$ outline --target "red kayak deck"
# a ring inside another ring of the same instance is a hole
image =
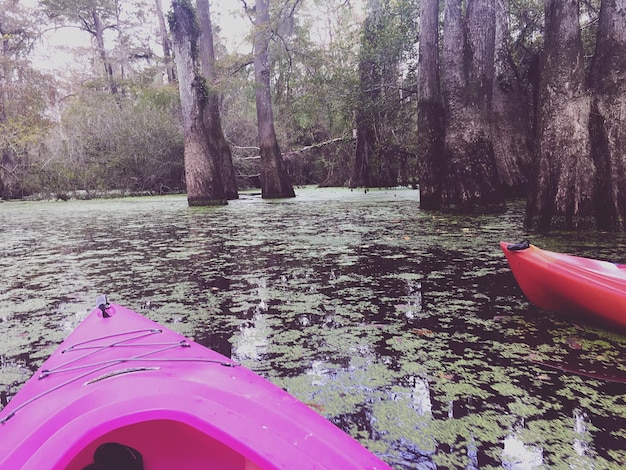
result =
[[[571,316],[581,317],[607,325],[614,325],[626,331],[626,270],[623,265],[544,250],[530,244],[525,248],[506,242],[500,244],[515,278],[526,297],[534,304],[541,309]]]
[[[146,470],[210,469],[387,469],[391,468],[352,438],[300,401],[243,366],[119,305],[112,304],[105,310],[95,309],[50,357],[0,413],[0,470],[80,470],[93,462],[96,449],[104,443],[113,442],[127,446],[139,452]]]

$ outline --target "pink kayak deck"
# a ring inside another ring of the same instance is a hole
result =
[[[626,270],[624,265],[617,265],[610,262],[580,257],[540,249],[533,245],[521,250],[508,250],[509,243],[501,242],[500,244],[515,278],[526,297],[539,308],[549,311],[588,319],[617,326],[621,329],[626,329]]]
[[[100,309],[95,309],[44,364],[0,413],[0,469],[59,469],[78,470],[92,462],[95,449],[104,442],[118,442],[132,447],[142,454],[146,470],[183,469],[355,469],[387,469],[391,468],[355,440],[291,395],[231,360],[121,306],[112,304],[106,311],[112,316],[104,319]]]

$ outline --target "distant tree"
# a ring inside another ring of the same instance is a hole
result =
[[[168,82],[168,83],[172,83],[176,80],[175,71],[175,65],[171,53],[172,47],[166,26],[165,19],[162,8],[162,0],[155,0],[156,12],[159,25],[159,32],[163,53],[163,59],[165,64]]]
[[[54,100],[54,85],[52,79],[33,69],[28,60],[29,54],[38,35],[35,16],[32,11],[28,11],[16,0],[0,3],[0,198],[11,198],[21,196],[27,191],[23,179],[29,164],[29,155],[50,124],[44,115],[47,105]]]
[[[376,42],[380,39],[383,28],[382,7],[380,0],[368,0],[368,13],[363,26],[362,40],[359,64],[359,102],[355,115],[356,137],[356,144],[355,157],[350,185],[352,187],[369,187],[372,183],[371,173],[377,137],[377,131],[376,126],[382,125],[382,118],[378,104],[381,93],[381,77],[382,73],[379,52]]]
[[[114,76],[113,65],[105,46],[104,34],[107,29],[113,29],[117,27],[117,4],[115,0],[41,0],[40,3],[49,17],[61,26],[73,26],[89,33],[94,39],[97,51],[106,75],[109,89],[114,95],[118,90],[118,85]]]
[[[272,37],[272,24],[270,23],[269,0],[257,0],[255,7],[254,56],[255,81],[256,87],[255,93],[261,164],[261,186],[263,198],[277,198],[296,197],[288,174],[286,170],[278,143],[275,130],[270,83],[269,43]]]
[[[547,0],[545,4],[545,21],[544,48],[542,56],[540,94],[538,103],[534,172],[526,210],[526,221],[529,226],[544,229],[559,227],[573,229],[593,225],[594,211],[593,198],[596,169],[590,153],[590,141],[589,134],[591,99],[587,86],[585,64],[579,19],[579,0]]]
[[[219,166],[222,161],[217,158],[211,146],[204,122],[203,115],[208,96],[207,83],[200,74],[198,60],[198,44],[199,27],[193,7],[188,0],[174,0],[169,18],[170,29],[172,33],[183,119],[185,166],[185,173],[188,203],[192,206],[226,204],[226,200]]]
[[[354,41],[358,40],[360,23],[351,4],[332,0],[307,1],[298,3],[296,12],[292,13],[295,2],[290,2],[288,7],[282,7],[283,2],[274,5],[281,6],[272,22],[275,26],[275,39],[270,42],[269,58],[272,70],[271,79],[272,100],[276,132],[292,183],[299,184],[344,185],[350,178],[354,156],[354,105],[348,90],[353,90],[356,76],[356,58],[354,52]]]
[[[601,5],[595,52],[591,66],[590,85],[593,95],[590,119],[590,129],[591,149],[596,170],[594,206],[598,229],[626,231],[626,117],[623,112],[626,101],[626,36],[626,2],[622,0],[603,0]]]
[[[420,208],[428,210],[436,210],[441,208],[442,185],[445,167],[443,156],[445,133],[444,121],[445,117],[440,87],[439,58],[439,0],[421,0],[420,12],[419,61],[417,88],[418,92],[418,114],[417,153],[419,173]]]
[[[442,202],[444,208],[467,213],[501,211],[505,206],[498,179],[491,132],[490,114],[493,85],[495,38],[495,8],[493,0],[468,0],[464,13],[461,0],[446,0],[443,39],[443,81],[446,128],[444,155],[446,166],[445,183],[443,187]]]
[[[399,184],[400,180],[409,180],[407,168],[414,157],[414,150],[406,143],[413,141],[409,133],[415,126],[415,107],[410,105],[415,102],[409,98],[415,93],[415,76],[412,69],[417,39],[417,2],[413,0],[367,0],[367,17],[363,23],[359,54],[359,81],[355,108],[355,121],[357,141],[351,186],[393,186]]]
[[[200,28],[198,40],[198,49],[201,72],[206,82],[206,94],[204,106],[202,113],[207,135],[214,155],[222,163],[218,166],[224,190],[226,199],[238,199],[238,192],[230,146],[226,140],[222,129],[219,102],[219,94],[217,88],[217,78],[215,70],[215,57],[212,26],[211,22],[209,0],[196,0],[197,11],[199,16]]]

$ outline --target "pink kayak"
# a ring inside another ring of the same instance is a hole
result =
[[[0,470],[83,469],[151,470],[196,469],[387,469],[391,468],[359,443],[296,398],[240,365],[124,307],[99,301],[99,305],[59,347],[0,413]]]
[[[515,244],[501,242],[500,244],[515,278],[526,297],[539,308],[566,315],[585,318],[594,321],[615,326],[622,330],[626,330],[626,266],[604,261],[580,257],[544,250],[526,242]]]

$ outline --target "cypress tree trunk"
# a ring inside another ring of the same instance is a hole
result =
[[[439,59],[438,34],[439,0],[422,0],[420,6],[420,31],[418,81],[417,85],[418,93],[418,134],[417,138],[420,200],[420,208],[427,210],[438,210],[441,206],[441,197],[443,172],[446,164],[443,160],[443,152],[445,135],[444,118],[444,112],[439,83]]]
[[[626,231],[626,153],[626,117],[624,113],[626,106],[626,14],[626,0],[603,0],[601,5],[596,47],[591,69],[590,84],[593,95],[590,123],[590,142],[593,159],[597,169],[595,181],[595,210],[598,229]]]
[[[170,17],[170,27],[174,39],[173,43],[179,81],[179,91],[183,118],[185,173],[188,202],[190,206],[213,205],[226,204],[225,197],[218,167],[215,161],[203,121],[203,112],[207,96],[206,84],[198,73],[196,60],[197,56],[197,47],[198,27],[193,9],[188,0],[173,0],[172,5],[172,13]]]
[[[447,167],[446,180],[442,194],[443,208],[467,213],[486,212],[501,212],[504,208],[504,200],[499,186],[491,134],[490,108],[492,95],[495,40],[495,12],[493,0],[468,0],[465,22],[462,15],[462,0],[446,0],[444,29],[443,66],[444,101],[446,114],[446,128],[444,156]]]
[[[269,47],[270,33],[269,0],[256,0],[256,31],[254,37],[254,62],[256,90],[255,89],[261,163],[261,182],[263,198],[277,198],[296,197],[288,175],[285,169],[275,132],[270,85]]]
[[[200,22],[200,34],[198,38],[200,62],[202,73],[207,83],[207,93],[205,106],[203,110],[203,117],[209,142],[212,148],[212,152],[221,163],[219,166],[221,179],[226,199],[238,199],[238,191],[230,146],[226,140],[221,124],[219,104],[219,94],[215,88],[216,76],[214,69],[215,56],[214,49],[212,27],[210,15],[210,9],[208,0],[196,0],[197,9]]]
[[[589,131],[590,97],[586,87],[585,68],[579,22],[579,11],[578,0],[547,0],[545,6],[545,31],[537,125],[537,137],[534,166],[535,174],[531,183],[526,213],[527,226],[540,229],[557,228],[582,228],[594,225],[592,200],[594,188],[595,166],[590,155]]]
[[[510,50],[510,35],[508,23],[508,8],[506,0],[496,0],[495,61],[492,101],[492,139],[499,180],[507,194],[514,196],[526,194],[530,172],[532,157],[532,147],[530,109],[525,101],[523,91],[514,68]]]

